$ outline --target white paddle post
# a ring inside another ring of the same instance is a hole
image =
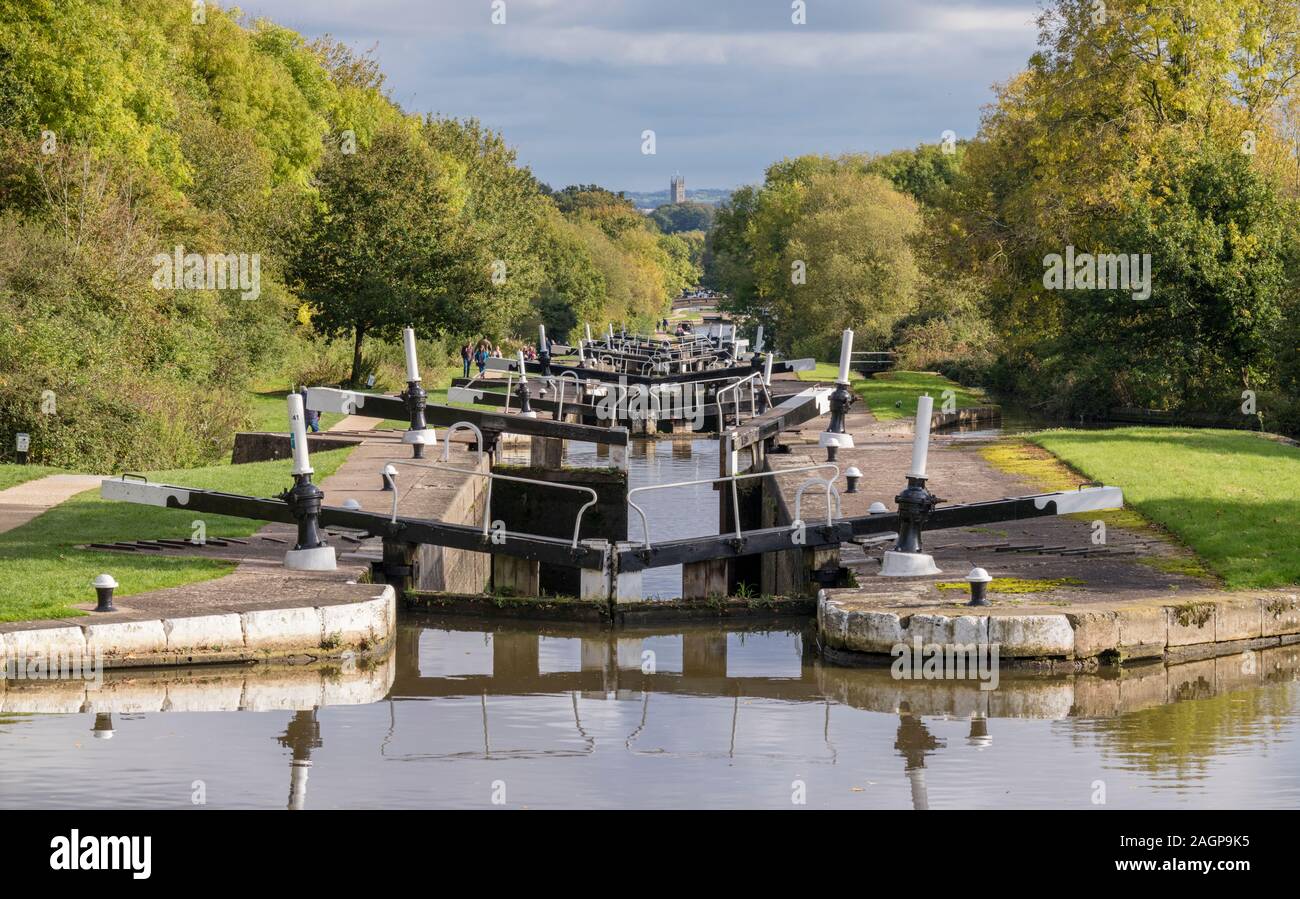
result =
[[[427,427],[425,414],[427,395],[422,387],[416,352],[416,339],[414,330],[409,327],[404,329],[403,338],[407,379],[407,386],[404,396],[409,416],[409,427],[402,437],[402,442],[412,445],[414,459],[423,458],[425,445],[436,445],[436,434],[434,430]]]
[[[892,550],[885,552],[881,569],[882,576],[907,577],[941,574],[933,559],[922,551],[922,528],[939,500],[926,488],[928,452],[933,399],[926,394],[918,398],[911,466],[907,476],[908,486],[895,498],[898,508],[899,529],[897,542]]]
[[[827,462],[835,462],[839,447],[852,448],[854,444],[852,435],[847,432],[845,424],[846,413],[853,400],[853,395],[849,387],[849,363],[851,359],[854,332],[850,329],[843,330],[837,385],[830,398],[831,410],[831,421],[826,430],[819,437],[819,445],[827,449]]]
[[[293,517],[297,524],[297,541],[293,549],[286,552],[284,562],[286,568],[307,571],[332,571],[336,569],[335,549],[324,543],[319,530],[319,516],[324,494],[312,481],[313,470],[310,464],[302,396],[296,392],[289,394],[287,400],[293,456],[292,471],[295,483],[289,494],[288,503]]]
[[[516,394],[520,402],[520,415],[524,417],[537,418],[537,413],[531,409],[525,358],[522,350],[518,350],[517,361],[519,372],[519,382],[516,390]]]

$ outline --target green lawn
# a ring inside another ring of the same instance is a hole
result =
[[[249,429],[255,431],[287,432],[286,391],[268,391],[251,394],[253,420]],[[494,407],[475,404],[450,404],[447,400],[447,393],[453,373],[449,372],[439,378],[437,386],[424,385],[428,391],[427,402],[431,404],[450,405],[487,411],[496,411]],[[409,420],[386,419],[376,426],[381,429],[405,430],[409,428]],[[322,413],[320,427],[323,432],[343,419],[343,415],[335,413]],[[454,374],[459,374],[459,368]]]
[[[1133,427],[1100,431],[1051,430],[1028,437],[1084,475],[1124,490],[1126,504],[1170,531],[1194,550],[1229,588],[1262,588],[1300,584],[1300,449],[1247,432],[1238,431]]]
[[[263,526],[263,522],[104,500],[93,490],[78,495],[15,530],[0,535],[0,621],[69,617],[82,614],[69,604],[93,601],[90,579],[102,572],[111,573],[120,584],[118,596],[216,578],[233,570],[234,564],[214,561],[77,550],[76,544],[166,537],[189,538],[194,520],[201,516],[209,536],[247,536]],[[290,459],[234,466],[228,465],[147,473],[152,481],[258,496],[273,496],[292,484]],[[317,482],[335,471],[352,450],[348,449],[312,454]]]
[[[250,394],[250,407],[251,421],[248,430],[282,433],[288,433],[287,391],[269,391]],[[344,418],[343,414],[333,413],[322,413],[320,421],[320,430],[326,430]]]
[[[850,372],[850,384],[855,393],[862,398],[877,419],[886,420],[915,417],[918,398],[927,392],[934,400],[935,411],[939,411],[943,403],[944,390],[953,390],[957,409],[986,404],[990,402],[982,393],[962,386],[936,373],[928,372],[895,371],[875,374],[868,379],[855,372]],[[838,374],[838,364],[818,363],[816,369],[798,373],[801,380],[833,382]]]
[[[0,491],[28,481],[56,474],[68,474],[67,470],[54,467],[38,465],[21,465],[9,463],[0,463]]]

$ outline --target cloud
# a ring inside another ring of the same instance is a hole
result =
[[[794,29],[781,32],[726,34],[686,32],[623,32],[587,27],[515,30],[503,35],[499,46],[514,57],[577,65],[665,67],[724,66],[743,68],[779,66],[783,68],[873,72],[928,66],[938,55],[957,51],[975,35],[984,37],[986,46],[1022,45],[1025,29],[977,28],[963,17],[944,17],[949,29],[927,32],[859,33],[800,32]]]
[[[658,189],[676,169],[687,175],[688,187],[731,187],[758,180],[767,165],[786,156],[807,153],[877,152],[934,140],[947,128],[969,137],[978,127],[980,107],[991,99],[990,85],[1014,75],[1036,48],[1036,0],[872,0],[807,0],[807,26],[791,25],[789,0],[625,0],[506,0],[507,25],[491,25],[491,0],[320,0],[243,0],[242,7],[313,36],[328,33],[362,50],[374,46],[394,97],[411,111],[475,117],[499,131],[540,178],[556,185],[594,181],[625,189]],[[647,127],[657,130],[658,156],[640,155],[640,132]]]

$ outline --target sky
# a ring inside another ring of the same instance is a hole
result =
[[[556,188],[575,183],[597,183],[615,190],[665,190],[671,174],[681,172],[689,188],[732,188],[761,181],[764,169],[778,159],[808,153],[883,152],[938,140],[949,129],[962,139],[977,131],[981,108],[993,98],[992,86],[1019,72],[1036,48],[1036,0],[804,0],[805,24],[795,25],[792,0],[270,0],[246,0],[238,5],[250,16],[265,16],[313,38],[327,33],[358,50],[374,49],[393,98],[409,111],[476,118],[501,133],[536,176]],[[654,154],[643,153],[643,132],[654,131]]]

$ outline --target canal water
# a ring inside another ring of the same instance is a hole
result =
[[[822,662],[804,625],[720,628],[697,626],[628,631],[405,618],[392,653],[376,664],[327,669],[270,667],[109,672],[102,687],[12,682],[0,696],[0,807],[331,808],[375,807],[506,808],[626,807],[907,808],[1295,807],[1300,804],[1300,690],[1296,648],[1130,672],[1124,678],[1016,676],[1004,671],[995,690],[982,691],[975,682],[894,680],[887,668],[842,668]]]
[[[628,470],[629,489],[717,478],[719,470],[719,446],[717,438],[695,438],[679,436],[674,438],[634,438],[629,445]],[[642,491],[632,495],[633,501],[645,511],[652,541],[719,534],[719,494],[710,483]],[[682,567],[677,565],[645,570],[642,581],[643,594],[649,600],[681,597],[682,588]],[[565,441],[565,467],[608,467],[608,452],[594,444],[576,441]],[[500,462],[507,464],[528,464],[528,447],[506,447],[498,456]],[[640,516],[629,507],[628,540],[645,540],[645,531]]]

